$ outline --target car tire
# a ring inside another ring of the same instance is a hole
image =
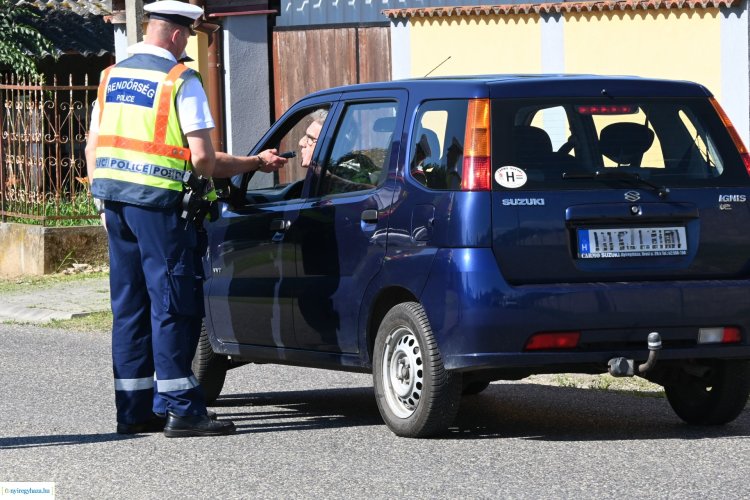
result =
[[[229,368],[229,361],[227,357],[222,355],[216,354],[212,349],[205,324],[203,323],[201,328],[201,332],[195,355],[192,362],[192,369],[195,376],[200,382],[205,401],[207,405],[213,404],[219,396],[223,388],[227,371]]]
[[[463,384],[462,395],[467,396],[476,395],[482,392],[489,387],[490,383],[489,381],[471,381]]]
[[[688,424],[697,425],[723,425],[736,419],[743,410],[750,394],[750,362],[733,360],[715,360],[709,364],[706,373],[701,376],[691,375],[677,383],[664,386],[666,396],[671,406],[677,415]]]
[[[386,315],[380,325],[374,347],[373,374],[376,399],[381,416],[390,429],[398,436],[416,438],[429,437],[445,431],[453,421],[459,407],[462,386],[461,374],[445,370],[439,350],[424,309],[417,303],[410,302],[396,305]]]

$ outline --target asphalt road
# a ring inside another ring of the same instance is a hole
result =
[[[398,439],[383,425],[375,404],[369,376],[277,366],[246,366],[230,372],[224,395],[215,410],[238,423],[238,435],[216,438],[168,439],[161,435],[118,436],[115,432],[114,408],[107,335],[74,333],[28,326],[0,325],[0,481],[55,481],[58,499],[149,498],[488,498],[750,498],[750,407],[732,424],[721,428],[695,429],[680,423],[664,399],[613,392],[542,386],[523,382],[495,383],[481,395],[464,399],[455,427],[443,438],[424,440]]]

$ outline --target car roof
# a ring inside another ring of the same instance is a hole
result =
[[[533,97],[591,97],[608,96],[613,98],[620,97],[709,97],[713,95],[703,86],[694,82],[648,78],[633,76],[614,76],[575,74],[503,74],[497,75],[446,76],[407,79],[384,82],[376,82],[335,87],[310,95],[317,96],[332,93],[397,89],[406,89],[410,94],[441,95],[447,98],[464,97],[518,98]]]

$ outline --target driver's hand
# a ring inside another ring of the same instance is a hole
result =
[[[261,152],[256,155],[260,161],[259,171],[267,173],[276,171],[285,166],[288,160],[285,158],[278,156],[278,149],[268,149]]]

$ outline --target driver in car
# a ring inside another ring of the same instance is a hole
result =
[[[299,141],[301,164],[302,167],[307,168],[311,165],[314,149],[326,118],[328,114],[328,110],[324,108],[320,108],[311,113],[311,116],[313,120],[307,128],[305,134]]]
[[[320,166],[313,164],[313,152],[323,126],[328,114],[328,110],[324,108],[319,108],[311,113],[312,121],[305,131],[305,135],[301,138],[298,144],[300,148],[300,163],[303,168],[308,168],[312,165],[316,169],[316,173],[320,172]],[[370,184],[366,184],[346,179],[326,169],[323,193],[335,193],[346,192],[370,189],[376,186]],[[335,164],[339,166],[343,165],[351,169],[360,165],[347,165],[353,161],[350,160],[345,164],[339,160],[335,162],[331,162],[331,167]]]

